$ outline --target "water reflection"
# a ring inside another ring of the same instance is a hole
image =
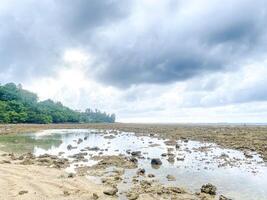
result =
[[[36,155],[40,155],[46,153],[54,155],[59,155],[71,159],[69,156],[85,151],[89,153],[85,157],[85,162],[81,161],[77,163],[72,164],[68,170],[72,170],[77,166],[92,165],[98,162],[91,159],[92,157],[103,153],[103,155],[118,155],[122,154],[129,155],[130,152],[137,151],[141,151],[141,155],[138,162],[139,168],[144,168],[147,174],[149,173],[154,174],[159,181],[165,184],[179,186],[191,189],[192,192],[199,191],[200,186],[209,182],[217,186],[219,194],[223,194],[234,199],[267,199],[267,169],[263,161],[257,154],[253,154],[250,158],[246,158],[242,152],[235,150],[227,149],[223,149],[214,144],[208,143],[202,143],[194,141],[177,141],[178,147],[165,145],[165,140],[143,136],[139,138],[132,133],[119,133],[112,131],[108,131],[108,138],[104,131],[74,129],[76,130],[51,130],[45,131],[35,134],[27,134],[0,136],[0,144],[5,151],[19,151],[26,152],[31,151]],[[119,186],[120,191],[127,190],[131,185],[131,179],[136,173],[136,169],[125,170],[124,179]],[[162,165],[155,167],[151,166],[151,158],[161,158]],[[169,174],[175,177],[176,181],[168,181],[166,177]],[[75,147],[68,151],[68,145]],[[92,151],[95,146],[101,150]],[[174,159],[168,159],[171,155]]]

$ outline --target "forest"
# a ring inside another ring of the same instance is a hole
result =
[[[13,83],[8,83],[4,85],[0,85],[0,123],[34,123],[38,124],[59,123],[101,123],[99,122],[114,123],[115,121],[115,114],[108,114],[104,112],[97,110],[93,110],[89,108],[82,112],[71,109],[65,106],[60,102],[55,102],[49,99],[43,101],[39,101],[37,94],[34,93],[27,90],[23,89],[21,85],[17,85]]]

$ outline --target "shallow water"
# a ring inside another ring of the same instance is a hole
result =
[[[227,149],[223,149],[214,144],[208,143],[202,143],[195,141],[177,141],[180,147],[177,149],[173,146],[165,145],[164,140],[145,136],[136,136],[132,133],[112,131],[108,131],[108,135],[116,136],[113,139],[105,138],[107,135],[105,131],[72,129],[74,130],[50,130],[44,131],[34,134],[22,134],[16,135],[0,136],[0,148],[10,152],[24,152],[31,151],[36,155],[40,155],[46,153],[53,155],[57,155],[61,152],[65,152],[62,157],[66,157],[80,152],[86,147],[99,147],[102,151],[90,151],[90,155],[85,156],[89,162],[78,162],[80,166],[95,164],[97,161],[91,160],[91,156],[97,155],[101,152],[105,155],[116,155],[123,154],[127,155],[127,150],[136,151],[142,151],[143,159],[138,159],[138,168],[145,168],[146,174],[151,173],[156,175],[156,179],[167,185],[173,185],[186,188],[193,192],[199,191],[202,185],[210,182],[218,187],[218,194],[222,194],[230,198],[236,199],[249,200],[253,199],[258,200],[267,199],[267,166],[259,156],[255,152],[251,158],[246,158],[242,152],[235,150]],[[131,185],[132,176],[136,175],[136,169],[125,170],[124,179],[125,183],[122,182],[118,185],[121,192],[126,191]],[[167,162],[167,157],[161,157],[161,153],[167,153],[167,148],[173,148],[172,153],[176,155],[174,163]],[[150,163],[150,158],[161,158],[163,164],[157,169],[153,168]],[[166,177],[169,174],[176,177],[176,181],[168,181]],[[67,169],[67,171],[74,171],[76,162]],[[67,150],[69,144],[78,148]],[[180,161],[176,161],[176,157],[185,159]],[[79,138],[83,139],[81,143],[77,144]],[[83,140],[87,136],[87,140]]]

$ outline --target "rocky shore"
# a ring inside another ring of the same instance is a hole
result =
[[[103,138],[110,141],[117,137],[120,137],[120,130],[133,132],[140,138],[140,142],[144,143],[143,136],[149,136],[149,142],[145,148],[159,148],[161,144],[150,141],[150,138],[157,138],[164,139],[162,144],[167,147],[158,157],[148,157],[145,149],[138,151],[132,149],[128,149],[123,153],[119,153],[115,155],[106,155],[107,147],[99,146],[83,146],[77,149],[81,145],[88,139],[87,136],[83,137],[78,137],[70,144],[66,145],[65,150],[57,155],[43,154],[37,156],[31,152],[19,154],[0,152],[0,176],[3,177],[0,181],[0,199],[29,199],[33,198],[40,199],[90,199],[94,200],[99,199],[130,199],[128,200],[170,199],[213,200],[211,199],[227,200],[231,199],[217,192],[217,186],[207,182],[201,186],[197,192],[193,192],[188,188],[183,188],[178,185],[174,185],[164,184],[159,181],[157,175],[146,169],[139,166],[139,162],[143,160],[149,160],[150,165],[154,169],[160,168],[166,161],[171,164],[178,162],[184,162],[186,153],[199,152],[207,155],[212,146],[207,145],[188,149],[187,145],[192,140],[211,141],[225,147],[242,150],[244,155],[244,160],[229,156],[226,152],[211,158],[219,165],[216,167],[235,166],[239,166],[241,162],[251,162],[254,154],[253,152],[258,152],[266,161],[266,140],[262,140],[266,135],[267,127],[255,127],[235,126],[231,127],[223,126],[157,125],[113,124],[102,124],[83,125],[43,125],[39,126],[21,125],[0,126],[1,134],[10,134],[18,132],[25,132],[42,130],[48,128],[95,128],[105,130],[111,129],[111,131],[105,131],[101,133]],[[180,177],[176,177],[171,174],[166,174],[166,180],[171,183],[176,181]],[[88,155],[95,164],[89,165],[80,164],[88,162]],[[73,172],[66,173],[66,169],[71,167],[75,166]],[[76,149],[79,151],[67,156],[64,154]],[[125,176],[126,170],[130,170],[133,175],[128,177]],[[210,163],[204,157],[202,162]],[[87,177],[93,177],[98,180],[92,180]],[[48,189],[54,192],[49,193]]]
[[[201,141],[212,142],[220,145],[224,147],[245,151],[249,150],[251,151],[255,151],[261,155],[266,162],[267,160],[267,126],[233,125],[223,125],[219,124],[209,125],[185,124],[135,124],[119,123],[103,124],[50,124],[46,125],[30,124],[2,125],[0,125],[0,134],[8,134],[17,133],[34,132],[47,129],[88,129],[92,128],[97,129],[114,129],[122,131],[133,132],[145,135],[155,135],[158,137],[174,140],[183,139],[187,139]]]
[[[0,172],[2,179],[0,182],[1,187],[0,191],[5,190],[9,192],[1,192],[0,197],[6,199],[16,199],[18,196],[21,199],[37,198],[58,199],[117,199],[119,195],[118,185],[123,179],[124,170],[129,168],[133,169],[137,168],[136,160],[131,157],[115,156],[106,156],[94,158],[100,161],[91,167],[81,168],[77,168],[75,173],[65,173],[63,169],[69,166],[70,162],[68,159],[63,159],[53,155],[44,154],[37,157],[30,153],[17,156],[13,154],[2,153],[0,157]],[[216,191],[216,187],[210,184],[203,185],[199,192],[195,193],[190,193],[184,189],[179,187],[175,187],[165,186],[159,183],[152,174],[146,174],[144,170],[137,169],[137,174],[132,179],[133,186],[123,195],[128,199],[133,200],[138,199],[142,200],[149,199],[183,199],[210,200],[215,199]],[[101,181],[100,185],[94,184],[84,177],[89,174],[100,177]],[[13,175],[18,180],[13,180],[15,185],[21,185],[18,187],[11,187],[10,183]],[[49,185],[49,188],[55,193],[44,192],[47,188],[43,188],[44,184]],[[107,173],[106,169],[112,166],[113,170]],[[228,198],[220,196],[220,200],[227,200]],[[22,185],[21,181],[25,181],[25,185]],[[81,180],[85,186],[80,184]],[[85,189],[86,184],[88,187]],[[153,163],[157,165],[158,163]]]

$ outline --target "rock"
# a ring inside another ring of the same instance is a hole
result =
[[[170,146],[174,146],[178,143],[174,140],[168,140],[164,142],[166,145]]]
[[[103,193],[107,195],[113,196],[116,195],[117,191],[118,193],[118,189],[115,187],[110,186],[110,187],[104,190]]]
[[[72,149],[72,145],[69,144],[67,147],[68,150],[71,150]]]
[[[18,160],[23,160],[24,158],[24,156],[22,155],[18,157]]]
[[[73,173],[69,173],[67,177],[70,178],[74,178],[75,174]]]
[[[34,161],[28,158],[24,159],[20,164],[25,165],[30,165],[34,164]]]
[[[226,197],[222,195],[220,195],[219,198],[219,200],[231,200],[231,199]]]
[[[64,197],[65,196],[69,196],[70,194],[71,193],[65,190],[63,192]]]
[[[76,149],[78,147],[73,147],[70,143],[67,147],[68,150]]]
[[[79,138],[77,143],[79,144],[83,142],[84,141],[80,138]]]
[[[137,193],[131,192],[126,195],[128,199],[129,200],[135,200],[139,198],[139,194]]]
[[[12,163],[8,160],[2,160],[1,162],[0,160],[0,164],[10,164]]]
[[[99,198],[99,196],[95,193],[93,193],[92,198],[94,200],[100,199]]]
[[[21,191],[20,190],[18,194],[21,195],[28,193],[28,191],[24,190]]]
[[[225,154],[227,153],[223,153],[218,157],[221,159],[229,158],[229,155]]]
[[[141,155],[141,151],[134,151],[130,153],[132,154],[130,155],[135,156],[140,156]]]
[[[179,143],[178,145],[177,143],[175,146],[176,149],[179,149],[180,147]]]
[[[169,191],[171,191],[175,193],[182,194],[187,192],[183,189],[178,187],[168,187]]]
[[[98,147],[91,147],[93,148],[87,147],[86,149],[90,151],[99,151],[101,149]]]
[[[176,160],[179,161],[184,161],[185,158],[183,157],[177,157]]]
[[[145,173],[145,169],[141,168],[140,167],[137,171],[137,174],[140,175],[144,175]]]
[[[174,163],[175,161],[174,157],[168,157],[167,161],[170,163]]]
[[[162,165],[162,161],[161,160],[157,158],[153,158],[152,160],[151,158],[151,165]]]
[[[84,140],[87,140],[88,138],[88,136],[86,136],[85,135]],[[95,194],[95,193],[94,192],[94,194]]]
[[[175,177],[169,174],[165,177],[169,180],[167,181],[175,181],[177,179]]]
[[[58,156],[60,156],[64,154],[66,153],[64,152],[60,152],[59,151]]]
[[[161,155],[162,157],[166,157],[167,155],[167,153],[162,153]]]
[[[201,190],[202,193],[204,193],[212,195],[216,195],[216,190],[217,190],[216,186],[213,185],[209,183],[208,184],[202,185]]]
[[[134,157],[130,157],[129,160],[135,164],[139,163],[138,162],[138,160]]]
[[[106,139],[113,139],[117,137],[113,135],[112,135],[108,135],[103,137]]]
[[[38,158],[49,158],[51,156],[49,154],[45,153],[46,154],[39,155]]]
[[[245,151],[244,154],[245,157],[248,158],[253,158],[253,154],[252,156],[248,151]]]
[[[153,174],[148,174],[149,179],[150,178],[154,178],[156,176]]]

